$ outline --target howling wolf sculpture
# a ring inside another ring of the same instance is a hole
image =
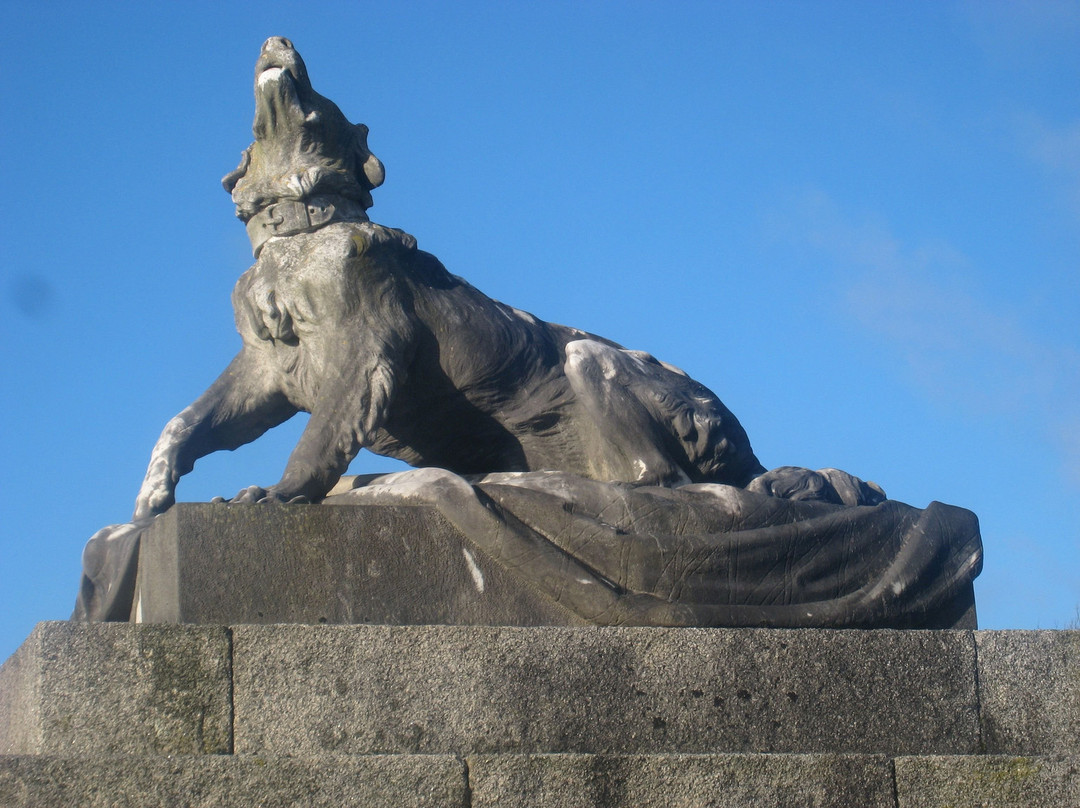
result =
[[[243,348],[207,391],[167,424],[153,451],[131,524],[105,529],[90,542],[79,615],[124,615],[125,604],[103,607],[102,580],[128,576],[138,530],[174,503],[177,483],[205,454],[238,447],[303,410],[312,415],[277,484],[243,489],[232,502],[316,502],[326,496],[362,448],[440,472],[414,478],[440,508],[464,507],[472,491],[458,475],[473,475],[475,485],[520,486],[554,498],[557,511],[600,509],[618,499],[626,516],[606,548],[586,562],[574,548],[562,547],[578,564],[617,597],[635,594],[623,564],[636,540],[661,549],[659,556],[643,555],[640,563],[670,567],[670,558],[690,558],[686,530],[712,560],[685,572],[706,581],[698,587],[655,585],[641,608],[585,611],[618,615],[617,622],[801,624],[900,624],[953,597],[977,574],[981,551],[973,516],[957,509],[922,513],[886,500],[882,489],[838,470],[764,469],[740,424],[715,394],[671,365],[584,331],[548,322],[493,300],[447,270],[408,234],[370,222],[371,191],[384,181],[384,168],[368,147],[366,125],[350,123],[336,105],[313,90],[304,62],[287,38],[266,41],[256,64],[254,137],[237,168],[222,180],[250,237],[257,262],[238,280],[232,299]],[[774,579],[804,556],[813,567],[812,583]],[[743,553],[741,581],[733,590],[716,589],[719,578],[730,580],[745,541],[756,549]],[[531,525],[548,540],[558,532],[516,512],[514,524]],[[390,485],[353,496],[394,497]],[[520,500],[487,492],[487,502]],[[927,541],[927,524],[944,525]],[[833,606],[805,609],[807,599]],[[655,520],[661,502],[670,517]]]
[[[235,287],[233,301],[244,348],[208,391],[167,425],[157,446],[135,510],[136,519],[161,512],[173,503],[175,483],[202,455],[244,444],[303,409],[312,416],[278,483],[241,492],[239,501],[316,499],[327,493],[362,447],[419,466],[436,466],[463,473],[556,469],[595,479],[660,484],[711,481],[743,486],[763,471],[740,424],[715,395],[676,368],[583,331],[546,322],[487,297],[418,248],[412,236],[367,221],[372,189],[383,181],[383,166],[367,147],[367,127],[349,123],[336,106],[313,90],[303,61],[287,39],[269,39],[256,65],[254,142],[245,152],[240,166],[223,180],[251,237],[257,260]]]

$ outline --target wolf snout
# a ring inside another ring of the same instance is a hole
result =
[[[284,37],[271,37],[266,40],[262,47],[262,52],[267,53],[276,50],[294,50],[293,43],[288,39]]]

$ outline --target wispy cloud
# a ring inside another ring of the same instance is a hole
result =
[[[1017,67],[1051,58],[1057,49],[1074,49],[1077,35],[1080,31],[1080,5],[1073,0],[1041,0],[1037,2],[1016,2],[1012,0],[969,0],[963,6],[974,36],[990,59]]]
[[[1057,75],[1065,88],[1076,73],[1076,50],[1080,35],[1080,4],[1073,0],[1041,0],[1037,2],[1014,2],[1010,0],[969,0],[961,6],[972,34],[988,64],[999,71],[1005,79],[1002,99],[1008,98],[1018,111],[1013,122],[1018,133],[1021,151],[1045,169],[1048,181],[1065,189],[1076,222],[1080,222],[1080,120],[1067,118],[1076,108],[1069,103],[1069,89],[1063,89],[1060,103],[1049,105],[1038,101],[1049,77]],[[1053,118],[1052,108],[1059,109],[1065,117]]]
[[[913,257],[907,274],[867,276],[854,281],[844,293],[851,312],[863,327],[888,340],[904,358],[916,382],[931,396],[955,407],[988,414],[1015,414],[1038,408],[1057,395],[1062,369],[1071,366],[1074,376],[1080,365],[1073,351],[1043,343],[1025,329],[1014,313],[998,308],[961,283],[922,276]]]
[[[926,399],[953,412],[980,417],[1003,417],[1018,425],[1017,432],[1045,430],[1044,437],[1059,448],[1065,470],[1080,486],[1080,344],[1062,344],[1045,339],[1008,301],[995,299],[982,287],[968,257],[945,243],[908,245],[892,233],[883,221],[847,215],[824,193],[810,191],[797,199],[785,216],[789,236],[819,251],[832,272],[833,288],[842,307],[858,325],[904,363],[910,384]]]
[[[1055,125],[1035,116],[1027,116],[1020,124],[1021,136],[1030,157],[1064,186],[1071,207],[1078,221],[1080,221],[1080,120],[1061,125]]]

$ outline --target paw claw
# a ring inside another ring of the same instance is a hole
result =
[[[265,489],[258,486],[251,486],[242,490],[230,502],[235,503],[278,504],[302,504],[310,503],[310,498],[305,495],[299,495],[291,497],[278,492],[273,488]]]

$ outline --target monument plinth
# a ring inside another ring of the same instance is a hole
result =
[[[268,507],[241,505],[181,503],[156,520],[141,538],[130,620],[137,622],[219,624],[252,623],[436,625],[578,626],[592,623],[579,613],[572,593],[563,586],[565,573],[543,580],[525,555],[530,550],[539,555],[544,548],[515,546],[504,536],[495,550],[444,517],[434,505],[341,505]],[[902,628],[975,628],[974,600],[970,585],[916,623],[902,615]],[[631,624],[634,612],[610,608],[608,625]],[[770,611],[743,610],[745,626],[767,619]],[[730,625],[738,610],[724,616]]]
[[[1046,807],[1078,804],[1080,790],[1080,632],[889,631],[433,626],[221,626],[42,623],[0,672],[0,805],[24,807],[222,805],[594,807],[697,805],[915,808],[930,805]]]
[[[1079,802],[1080,645],[1074,633],[977,633],[975,626],[972,584],[983,562],[977,519],[968,511],[934,502],[923,510],[889,500],[881,487],[840,470],[762,466],[743,427],[716,394],[671,364],[579,329],[551,323],[489,298],[421,250],[413,237],[367,218],[385,170],[368,145],[368,130],[315,91],[293,43],[277,36],[264,43],[256,63],[254,141],[223,182],[250,237],[256,263],[238,279],[232,300],[243,347],[215,383],[167,424],[153,450],[131,522],[107,527],[90,538],[74,620],[40,625],[0,671],[0,806],[531,806],[907,806],[994,803],[1045,806]],[[201,456],[246,444],[302,410],[312,415],[277,484],[248,487],[228,502],[175,505],[176,485]],[[340,478],[361,449],[404,460],[414,471],[344,482]]]

